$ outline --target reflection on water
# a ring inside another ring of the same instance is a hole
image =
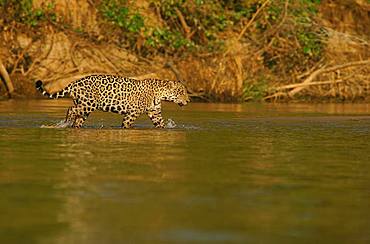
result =
[[[135,129],[123,130],[118,128],[121,117],[107,113],[98,113],[91,115],[85,128],[78,130],[67,128],[41,128],[42,125],[56,124],[62,119],[69,104],[68,100],[55,101],[42,100],[26,102],[10,101],[0,103],[0,229],[0,243],[24,243],[25,237],[28,243],[171,243],[175,242],[264,243],[331,242],[366,243],[370,241],[370,191],[370,158],[369,154],[370,110],[367,104],[346,105],[258,104],[237,105],[219,104],[193,104],[181,109],[170,104],[164,107],[164,117],[173,119],[177,125],[174,129],[153,129],[149,120],[145,118],[139,120]]]
[[[184,148],[180,146],[186,142],[186,135],[183,131],[169,130],[151,130],[147,129],[141,130],[101,129],[99,130],[68,130],[61,139],[59,146],[61,152],[60,156],[66,160],[61,183],[57,185],[57,189],[67,191],[64,201],[64,208],[59,214],[59,219],[69,224],[70,228],[84,234],[77,235],[73,232],[67,231],[58,239],[58,243],[87,243],[118,242],[122,237],[113,232],[101,233],[108,226],[117,223],[116,217],[121,216],[123,221],[136,218],[140,213],[131,214],[117,206],[122,200],[124,204],[134,204],[140,200],[140,196],[130,196],[130,194],[137,194],[132,187],[126,189],[121,183],[128,182],[139,182],[139,184],[164,184],[169,181],[178,180],[183,176],[173,169],[169,163],[184,160]],[[102,199],[108,205],[112,200],[113,206],[110,211],[108,206],[97,206],[98,210],[109,214],[102,218],[91,213],[91,208],[95,208],[91,201],[101,201],[97,199]],[[146,229],[157,228],[158,224],[154,224],[153,228],[147,225]],[[130,227],[129,232],[123,231],[120,235],[125,235],[132,231]],[[114,209],[125,214],[110,212]],[[147,199],[149,192],[142,196]],[[86,216],[94,218],[87,221]],[[125,197],[126,190],[129,196]]]
[[[96,170],[97,166],[101,170],[112,170],[108,177],[111,179],[117,178],[126,180],[131,179],[150,181],[155,181],[177,176],[166,171],[166,162],[173,160],[183,160],[183,148],[177,145],[186,142],[186,135],[183,131],[165,130],[167,131],[153,130],[141,130],[101,129],[99,130],[68,130],[60,140],[59,149],[62,153],[60,155],[67,160],[67,167],[66,172],[75,172],[79,174],[89,175],[87,171]],[[117,173],[115,169],[129,165],[132,169],[125,174],[121,172]],[[142,175],[141,170],[146,168],[152,172],[151,176],[146,175]],[[75,182],[73,178],[71,182],[74,186]],[[95,175],[99,178],[104,176]],[[135,173],[136,169],[140,172]]]

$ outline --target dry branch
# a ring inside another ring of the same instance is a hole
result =
[[[301,83],[303,84],[309,84],[319,75],[325,73],[327,73],[342,69],[355,66],[359,66],[363,65],[370,64],[370,60],[365,60],[361,61],[351,62],[339,65],[334,66],[327,68],[321,68],[315,71],[309,75],[310,76]],[[291,91],[288,94],[289,97],[293,97],[294,95],[302,90],[308,86],[304,86],[300,87],[297,87],[295,88]]]
[[[54,46],[55,40],[55,34],[53,33],[50,38],[51,40],[45,55],[41,56],[39,56],[33,61],[28,69],[24,74],[24,76],[27,76],[32,73],[36,64],[40,64],[42,60],[44,60],[48,58]],[[39,51],[41,52],[41,44],[39,47]]]
[[[347,81],[346,79],[338,79],[334,80],[319,81],[303,84],[304,83],[291,84],[284,86],[276,88],[277,91],[289,89],[302,87],[305,88],[309,86],[317,85],[332,84],[341,83]]]
[[[72,46],[70,50],[70,54],[71,60],[74,66],[74,67],[78,67],[78,65],[75,58],[75,52],[77,47],[79,43],[77,42],[75,42]]]
[[[168,61],[170,62],[166,62],[164,66],[165,68],[169,68],[175,75],[177,80],[183,80],[181,75],[178,69],[177,69],[172,61]]]
[[[8,95],[10,98],[14,91],[14,87],[12,82],[6,69],[1,60],[0,58],[0,74],[3,78],[5,85],[8,91]]]
[[[186,34],[187,39],[190,39],[190,35],[189,35],[191,31],[190,27],[188,26],[184,17],[180,10],[177,8],[175,8],[175,11],[179,19],[184,30]]]
[[[313,82],[314,79],[318,76],[322,74],[340,70],[343,69],[356,66],[360,66],[370,64],[370,58],[369,60],[365,60],[346,63],[345,64],[337,65],[327,68],[325,66],[314,71],[302,82],[301,83],[293,84],[288,85],[279,87],[274,90],[278,91],[275,94],[268,96],[263,99],[267,100],[272,98],[283,97],[292,97],[299,92],[313,85],[317,85],[330,84],[340,83],[345,81],[345,79],[332,80],[326,81]],[[288,89],[292,89],[292,90],[286,93],[284,92],[280,92],[283,90],[287,90]]]
[[[321,66],[323,66],[324,62],[324,59],[323,58],[315,64],[308,70],[304,72],[297,75],[296,77],[297,79],[301,79],[309,75],[316,69]]]
[[[21,54],[18,57],[15,63],[14,64],[13,69],[10,74],[11,75],[13,75],[19,63],[23,58],[25,54],[29,49],[32,45],[33,43],[32,41],[22,50]]]
[[[269,37],[276,35],[276,33],[278,33],[281,27],[284,23],[288,15],[288,12],[289,0],[285,0],[284,8],[284,12],[280,22],[263,35],[263,36],[259,42],[263,43],[262,42],[264,38],[265,39],[270,38],[271,40],[270,42],[271,44],[273,39]]]
[[[254,14],[248,23],[247,23],[239,34],[238,39],[237,37],[237,41],[239,41],[245,33],[246,31],[250,26],[258,15],[270,1],[271,0],[266,0],[261,6]]]

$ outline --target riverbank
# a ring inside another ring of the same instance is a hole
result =
[[[370,71],[369,18],[370,4],[366,1],[343,1],[339,4],[328,1],[296,1],[292,3],[284,0],[272,1],[249,1],[245,3],[218,1],[207,3],[200,1],[133,1],[73,1],[67,6],[64,1],[35,0],[31,1],[0,1],[1,11],[7,14],[0,16],[0,57],[14,87],[12,92],[4,82],[0,86],[0,96],[6,98],[9,94],[15,98],[38,97],[33,84],[35,80],[41,79],[55,87],[83,74],[96,73],[113,73],[137,78],[151,77],[186,80],[193,99],[201,101],[236,102],[255,101],[338,101],[343,102],[368,101],[370,92]]]

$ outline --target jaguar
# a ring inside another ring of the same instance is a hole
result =
[[[186,87],[183,82],[179,81],[154,79],[154,78],[140,80],[116,75],[102,74],[96,75],[89,75],[69,83],[66,87],[59,91],[51,93],[45,90],[42,80],[37,80],[35,84],[37,90],[41,92],[44,96],[55,99],[67,96],[67,95],[73,99],[74,106],[69,107],[65,120],[72,128],[80,128],[88,117],[92,111],[98,110],[117,113],[123,115],[122,128],[130,128],[141,114],[147,114],[156,128],[164,128],[165,124],[161,114],[161,101],[170,101],[182,106],[190,102]]]

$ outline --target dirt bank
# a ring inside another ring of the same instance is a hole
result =
[[[0,58],[14,87],[13,97],[31,97],[38,96],[33,86],[35,80],[40,79],[49,82],[48,89],[53,92],[75,78],[88,73],[111,73],[134,77],[153,77],[185,80],[193,97],[203,101],[302,100],[333,99],[341,101],[368,100],[370,93],[370,49],[369,45],[370,5],[366,0],[324,1],[318,4],[311,3],[309,12],[303,12],[307,7],[281,0],[281,4],[275,5],[273,1],[256,1],[243,5],[223,5],[217,1],[213,4],[197,4],[191,1],[176,5],[165,5],[168,1],[86,1],[61,1],[34,0],[31,6],[25,7],[22,1],[4,1],[0,7],[8,13],[0,17]],[[4,98],[10,94],[3,74],[0,88],[0,96]],[[222,15],[219,8],[224,8],[226,15]],[[215,29],[218,22],[223,24]]]

